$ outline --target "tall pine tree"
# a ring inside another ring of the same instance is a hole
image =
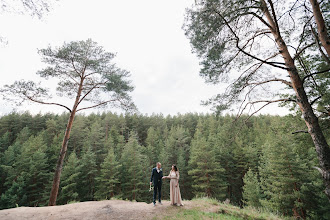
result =
[[[94,152],[92,151],[91,147],[85,147],[82,154],[80,161],[79,171],[80,173],[79,178],[79,182],[77,186],[78,190],[78,194],[81,201],[90,201],[94,199],[95,185],[95,179],[98,174],[97,170],[96,161],[96,156]]]
[[[101,165],[100,175],[96,178],[97,184],[97,188],[95,194],[95,198],[100,200],[105,199],[109,199],[113,197],[114,197],[116,193],[118,196],[118,186],[120,182],[119,181],[120,176],[119,175],[119,170],[121,165],[117,162],[116,157],[115,157],[113,148],[110,148],[106,157]]]
[[[131,135],[128,141],[124,147],[121,160],[122,167],[121,168],[121,179],[122,197],[125,199],[140,201],[146,195],[148,188],[148,182],[146,170],[146,160],[141,153],[142,151],[142,146],[139,145],[136,135]]]
[[[189,163],[190,169],[187,173],[192,176],[193,182],[192,186],[194,190],[196,196],[201,196],[214,197],[220,199],[224,199],[225,195],[225,188],[226,186],[224,180],[224,170],[216,160],[214,150],[214,146],[210,145],[207,141],[202,132],[202,124],[199,120],[194,138],[192,142],[190,159]]]
[[[243,179],[244,184],[243,189],[243,196],[244,204],[248,206],[257,207],[261,207],[261,202],[260,204],[261,196],[262,196],[261,193],[260,183],[258,179],[256,172],[255,174],[250,168],[247,173],[245,175]]]

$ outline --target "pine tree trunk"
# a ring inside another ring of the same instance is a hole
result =
[[[63,164],[67,149],[68,143],[70,136],[71,130],[79,102],[79,100],[81,95],[83,84],[83,80],[84,78],[82,76],[79,86],[75,102],[69,118],[65,133],[63,140],[61,149],[59,157],[57,163],[54,175],[52,187],[49,201],[48,206],[55,206],[56,204],[57,196],[60,183],[60,178],[62,170]]]
[[[312,6],[314,18],[316,22],[319,36],[322,46],[324,47],[328,55],[329,58],[330,56],[330,41],[329,37],[327,33],[327,30],[324,19],[317,0],[310,0],[310,2]]]
[[[319,164],[322,171],[322,176],[326,186],[325,193],[330,201],[330,149],[318,121],[318,119],[314,113],[312,107],[309,102],[303,84],[293,60],[283,39],[280,34],[279,29],[277,26],[277,23],[273,17],[270,13],[264,0],[262,0],[263,6],[263,11],[271,27],[271,31],[273,35],[281,53],[288,71],[292,84],[294,90],[297,98],[297,103],[301,111],[306,124],[308,128],[308,131],[311,136],[316,149],[317,155],[319,160]]]
[[[75,112],[71,112],[66,129],[64,138],[63,139],[62,145],[55,172],[49,201],[48,205],[51,206],[52,206],[56,205],[56,201],[59,187],[60,181],[60,177],[62,169],[63,163],[66,153],[69,139],[72,126],[75,114]]]

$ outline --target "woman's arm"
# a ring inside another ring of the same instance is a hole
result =
[[[170,178],[170,174],[167,176],[163,176],[162,179],[169,179]]]
[[[179,183],[179,172],[177,170],[176,175],[177,182],[175,186],[177,187]]]

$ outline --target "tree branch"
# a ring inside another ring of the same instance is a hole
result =
[[[248,13],[239,14],[241,15],[250,14],[256,17],[257,18],[264,24],[269,28],[272,29],[271,25],[266,22],[262,17],[258,15],[254,12],[246,12]]]
[[[98,73],[100,72],[92,72],[87,74],[86,73],[85,78],[86,78],[91,75]]]
[[[321,94],[320,96],[319,96],[313,100],[310,104],[311,105],[312,105],[318,100],[323,97],[322,96]]]
[[[281,82],[291,87],[292,87],[292,84],[288,81],[282,79],[276,78],[272,79],[271,79],[260,82],[256,82],[248,83],[248,85],[259,85],[267,83],[276,81]]]
[[[292,133],[292,134],[303,133],[308,133],[308,131],[302,130],[298,130],[293,132]]]
[[[249,116],[245,121],[246,121],[251,117],[258,112],[263,108],[272,103],[279,102],[285,101],[283,102],[291,101],[296,102],[296,100],[291,99],[287,99],[269,100],[259,100],[251,102],[247,102],[243,108],[242,109],[243,104],[247,98],[248,94],[253,90],[250,90],[245,96],[245,98],[243,102],[241,104],[235,120],[236,121],[243,113],[247,107],[249,105],[250,105],[250,109],[254,104],[265,102],[267,103],[264,105],[256,111]]]
[[[313,168],[318,170],[324,179],[329,180],[330,180],[330,172],[328,171],[322,170],[321,168],[314,166]]]
[[[76,69],[73,58],[71,58],[72,65],[76,73],[80,76],[81,76],[81,73]]]
[[[271,8],[273,19],[275,23],[275,28],[277,33],[280,34],[279,26],[278,23],[274,7],[272,0],[268,0],[269,3]]]
[[[311,16],[304,25],[302,32],[302,35],[301,33],[299,43],[298,45],[296,49],[295,48],[296,52],[297,54],[298,49],[299,51],[300,46],[303,42],[306,28],[309,23],[313,17],[314,16]],[[299,57],[299,54],[298,55]]]
[[[253,105],[257,103],[266,102],[264,105],[254,112],[246,119],[245,118],[245,123],[248,120],[255,114],[268,105],[272,103],[280,102],[285,101],[292,101],[296,102],[295,100],[291,99],[280,99],[276,100],[260,100],[252,102],[247,103],[248,106],[248,104]]]
[[[78,101],[78,105],[85,99],[87,95],[91,93],[94,89],[99,88],[100,88],[99,85],[103,85],[105,83],[98,83],[94,85],[90,90],[86,92],[82,98]]]
[[[302,83],[304,83],[305,80],[310,77],[314,75],[325,73],[330,71],[330,68],[322,71],[321,71],[313,73],[307,75],[302,79]]]
[[[110,100],[102,102],[92,106],[82,108],[77,110],[76,112],[88,109],[93,108],[106,104],[110,102],[117,101],[119,100],[117,99],[112,99],[114,100]]]
[[[36,100],[31,97],[24,94],[23,95],[29,99],[31,101],[41,104],[51,105],[55,105],[60,106],[65,108],[71,113],[72,110],[66,106],[58,103],[45,102],[38,100]]]
[[[314,45],[316,43],[314,42],[310,44],[309,44],[304,47],[297,53],[295,55],[293,58],[294,61],[297,57],[299,57],[299,56],[303,51],[304,53],[304,50]]]
[[[319,42],[319,41],[318,37],[313,28],[312,25],[310,25],[313,36],[314,34],[315,40],[315,41],[321,54],[324,59],[328,64],[329,66],[330,64],[330,60],[328,56],[324,53]]]
[[[281,69],[288,70],[288,68],[277,65],[272,62],[268,62],[257,57],[245,51],[239,45],[239,39],[238,37],[226,19],[216,10],[213,11],[217,14],[218,14],[219,17],[224,20],[225,23],[232,33],[236,39],[236,46],[238,49],[240,51],[246,55],[250,57],[263,63],[265,63],[274,67],[280,68]],[[281,64],[283,63],[278,63]]]

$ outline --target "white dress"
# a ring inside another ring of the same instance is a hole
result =
[[[178,206],[183,205],[182,203],[180,190],[178,182],[179,180],[179,172],[177,171],[171,171],[169,175],[168,174],[168,178],[172,179],[170,181],[170,195],[171,205],[176,205]]]

